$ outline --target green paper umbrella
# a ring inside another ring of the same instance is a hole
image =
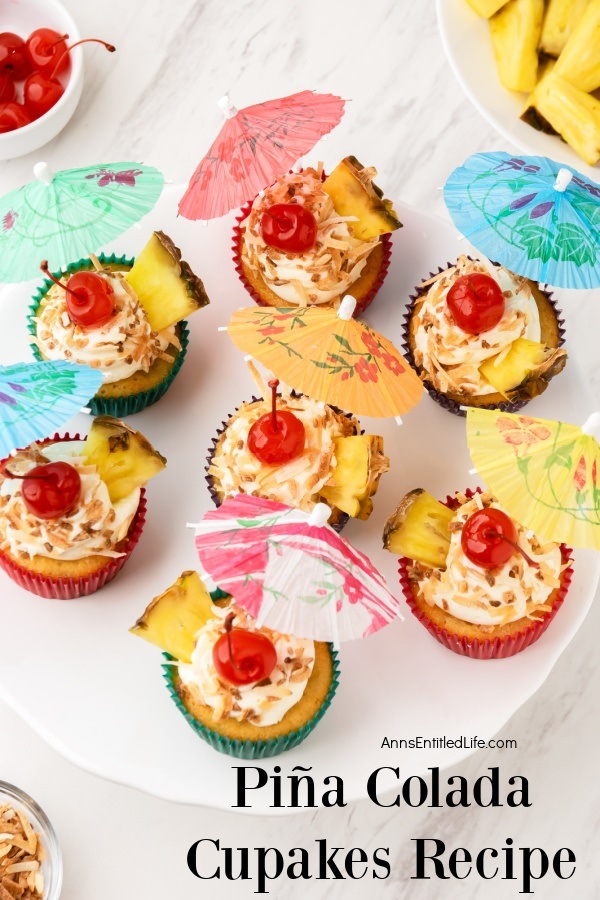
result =
[[[48,259],[53,268],[58,268],[83,255],[87,255],[125,231],[153,208],[162,190],[165,178],[157,169],[130,162],[120,162],[66,170],[54,174],[46,163],[38,163],[34,168],[35,180],[0,198],[0,282],[23,282],[38,276],[41,259]]]

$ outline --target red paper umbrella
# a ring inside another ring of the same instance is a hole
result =
[[[254,105],[237,111],[226,94],[218,103],[227,119],[213,145],[198,166],[179,205],[179,213],[188,219],[205,220],[219,217],[253,199],[259,191],[270,185],[280,176],[286,173],[297,160],[311,150],[319,139],[331,131],[340,122],[346,101],[334,95],[305,91],[286,97]]]

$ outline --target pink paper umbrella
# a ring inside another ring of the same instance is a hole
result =
[[[217,218],[253,199],[259,191],[269,186],[301,157],[311,150],[319,139],[331,131],[340,122],[346,101],[334,95],[304,91],[289,96],[237,110],[226,95],[217,102],[226,116],[226,121],[208,153],[199,164],[179,205],[179,214],[192,220]]]
[[[310,514],[270,500],[240,494],[224,501],[219,508],[206,513],[196,528],[196,547],[203,567],[208,575],[261,625],[303,638],[335,643],[365,637],[379,630],[399,615],[399,602],[389,591],[383,577],[364,554],[354,548],[326,523],[331,511],[325,504],[318,504]]]

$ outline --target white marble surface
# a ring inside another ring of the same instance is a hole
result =
[[[86,35],[103,37],[116,43],[119,52],[109,59],[98,48],[88,50],[86,83],[80,107],[66,130],[39,154],[0,166],[0,193],[29,179],[32,164],[41,157],[57,168],[116,159],[138,159],[160,166],[174,181],[186,181],[219,125],[220,114],[213,101],[228,89],[238,106],[309,87],[335,92],[352,99],[343,122],[320,152],[330,165],[349,152],[378,167],[387,192],[445,216],[438,186],[467,153],[504,146],[463,96],[445,62],[437,33],[433,0],[377,0],[369,5],[353,0],[251,0],[183,0],[168,4],[160,0],[103,1],[65,0]],[[572,847],[579,860],[575,878],[562,882],[545,880],[535,894],[543,899],[600,897],[600,875],[594,838],[598,830],[597,699],[600,680],[596,659],[600,611],[597,604],[541,691],[502,729],[502,736],[518,739],[518,750],[479,752],[453,771],[473,779],[493,764],[530,778],[534,804],[530,810],[381,810],[366,800],[342,810],[321,810],[283,820],[253,819],[172,805],[90,777],[58,757],[5,707],[0,706],[0,777],[25,787],[43,804],[58,829],[67,867],[62,900],[124,900],[131,896],[182,898],[252,896],[252,883],[198,882],[184,867],[188,845],[202,837],[218,837],[229,846],[307,846],[322,836],[335,846],[391,847],[392,877],[379,882],[276,882],[271,897],[343,897],[435,898],[488,898],[518,896],[514,882],[411,882],[413,863],[412,837],[434,836],[476,851],[485,845],[500,847],[509,835],[517,846]],[[600,295],[565,299],[569,352],[577,354],[598,394],[600,390],[597,343]]]

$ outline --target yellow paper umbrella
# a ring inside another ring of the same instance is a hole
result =
[[[467,439],[472,459],[477,471],[503,507],[523,525],[544,539],[567,543],[575,547],[600,548],[600,413],[595,413],[580,427],[557,421],[474,408],[469,408],[467,415]]]
[[[317,308],[242,308],[233,313],[227,330],[235,344],[244,352],[252,355],[286,384],[314,399],[334,405],[356,414],[374,417],[399,417],[417,404],[423,392],[423,384],[404,358],[391,342],[364,323],[351,318],[357,301],[347,295],[338,310]]]

